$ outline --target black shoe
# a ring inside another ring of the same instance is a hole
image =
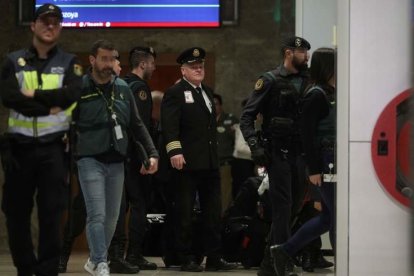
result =
[[[172,266],[181,266],[181,263],[176,256],[172,254],[167,254],[169,255],[162,256],[162,259],[164,263],[166,268],[168,268]]]
[[[264,255],[259,268],[257,275],[260,276],[276,276],[276,273],[273,267],[272,261],[270,253],[270,248],[267,246],[266,246],[264,251]]]
[[[194,272],[201,272],[203,271],[203,267],[199,265],[195,262],[194,261],[190,261],[185,263],[181,265],[181,271]]]
[[[205,271],[217,271],[222,270],[226,271],[236,269],[238,264],[230,263],[221,258],[210,258],[208,257],[206,261]]]
[[[147,261],[142,255],[140,259],[139,257],[137,264],[141,270],[156,270],[157,268],[157,264],[152,262]]]
[[[322,268],[320,269],[332,267],[334,265],[333,263],[326,260],[323,255],[321,251],[319,251],[316,255],[314,260],[313,261],[313,266],[316,268]]]
[[[111,259],[109,263],[109,266],[111,273],[128,274],[135,274],[139,272],[140,270],[140,268],[122,259]]]
[[[304,271],[309,272],[313,272],[314,270],[314,266],[313,257],[310,251],[304,251],[302,255],[302,262],[301,266]]]
[[[287,263],[289,259],[289,257],[282,247],[279,245],[275,245],[270,247],[270,251],[273,261],[273,266],[275,270],[277,276],[285,276],[286,268]]]
[[[67,265],[69,258],[69,256],[62,256],[64,255],[60,256],[58,269],[58,273],[66,273],[67,269]]]
[[[125,260],[131,264],[138,266],[140,270],[156,270],[157,268],[157,264],[155,263],[150,262],[147,260],[141,255],[128,255]]]

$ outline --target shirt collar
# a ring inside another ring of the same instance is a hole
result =
[[[197,86],[193,84],[184,77],[182,78],[191,85],[194,89],[198,87],[200,87],[202,90],[202,84],[199,85],[201,86]]]

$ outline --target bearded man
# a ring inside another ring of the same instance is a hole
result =
[[[307,63],[309,58],[308,51],[311,47],[308,41],[300,37],[290,37],[282,42],[282,49],[283,63],[274,70],[264,73],[257,81],[254,89],[242,112],[240,123],[240,129],[251,150],[252,158],[255,163],[260,166],[265,166],[269,176],[270,186],[269,192],[272,205],[272,226],[269,241],[270,246],[282,244],[289,238],[292,218],[291,214],[296,214],[304,197],[305,189],[304,162],[302,156],[302,150],[299,133],[298,122],[300,112],[298,103],[308,83]],[[270,261],[270,250],[268,246],[265,250],[265,256],[258,274],[259,276],[276,275]],[[256,132],[255,123],[258,113],[262,114],[263,120],[260,137]]]

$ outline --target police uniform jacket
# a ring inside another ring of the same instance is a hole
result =
[[[82,95],[75,112],[76,128],[76,154],[78,158],[83,157],[94,157],[100,160],[108,160],[108,162],[120,161],[126,156],[128,143],[128,137],[131,135],[143,145],[149,157],[159,157],[147,130],[139,116],[133,96],[126,82],[116,76],[106,85],[107,89],[104,89],[95,83],[89,74],[84,76],[83,81]],[[119,125],[122,131],[122,136],[117,135],[114,129],[115,124]],[[113,114],[116,114],[116,124],[113,118]]]
[[[19,143],[39,142],[46,143],[60,139],[69,128],[69,123],[71,119],[71,112],[80,95],[82,68],[77,58],[73,55],[65,52],[56,46],[49,51],[46,59],[39,58],[36,49],[32,46],[29,48],[16,51],[11,53],[6,57],[1,70],[1,98],[4,106],[10,108],[9,115],[7,132]],[[21,93],[21,89],[27,89],[36,90],[33,98],[26,97]],[[54,115],[49,115],[51,107],[59,107],[64,110]]]
[[[184,170],[197,170],[218,169],[218,165],[216,130],[216,118],[214,106],[212,106],[212,112],[210,112],[203,97],[186,80],[182,79],[181,81],[168,89],[165,94],[161,106],[161,122],[162,134],[167,153],[169,157],[179,154],[183,154],[185,161]],[[201,85],[203,89],[213,104],[213,91],[205,85]]]
[[[149,132],[153,134],[152,117],[152,99],[150,87],[148,86],[147,82],[135,74],[132,73],[127,75],[124,79],[129,86],[133,94],[141,119]]]
[[[276,133],[279,135],[291,135],[291,133],[285,129],[273,127],[272,122],[273,118],[280,118],[295,121],[298,119],[298,102],[308,82],[308,74],[307,70],[294,74],[289,73],[282,64],[274,70],[263,74],[256,83],[255,88],[244,108],[240,120],[240,128],[247,142],[251,137],[256,137],[256,131],[254,123],[259,112],[263,115],[263,119],[262,130],[265,137],[274,137]]]

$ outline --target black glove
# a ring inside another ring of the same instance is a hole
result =
[[[263,147],[259,145],[256,138],[251,138],[248,140],[248,144],[249,146],[251,151],[251,155],[253,162],[260,166],[265,166],[269,164],[270,159],[267,153]]]

